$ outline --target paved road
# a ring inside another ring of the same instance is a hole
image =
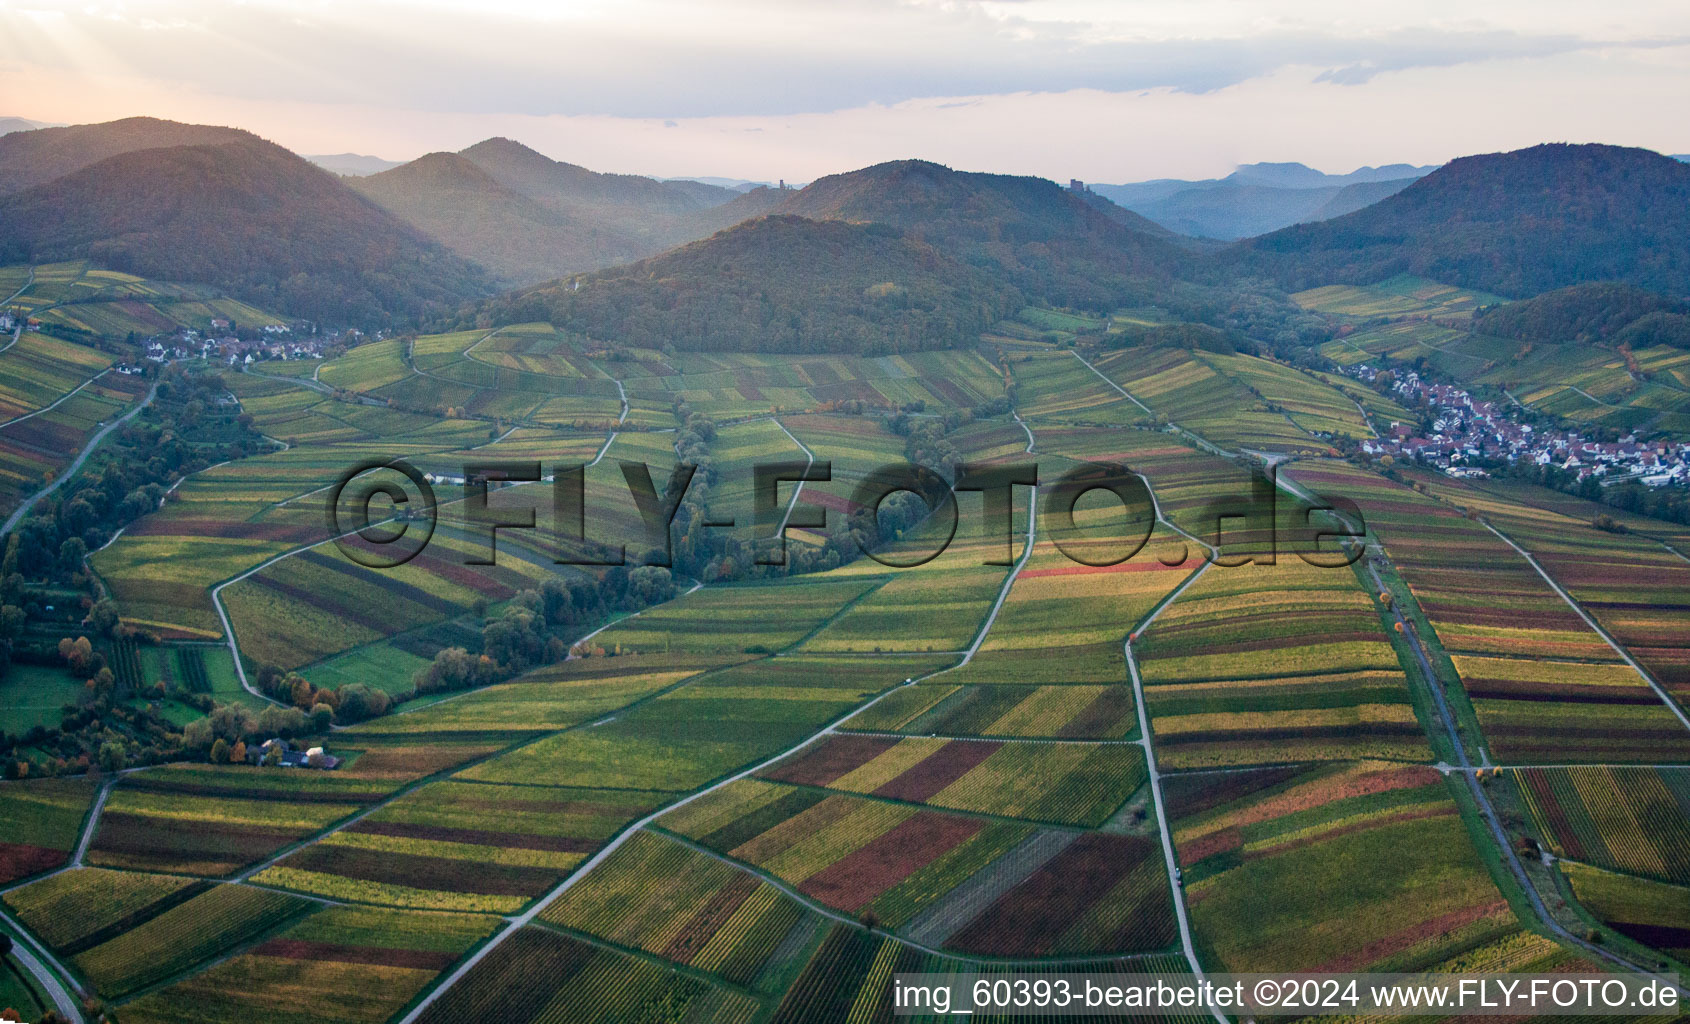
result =
[[[1477,777],[1444,696],[1442,687],[1423,646],[1423,642],[1413,624],[1404,617],[1400,608],[1393,603],[1391,611],[1419,666],[1459,762],[1459,769],[1503,859],[1531,904],[1534,912],[1556,937],[1594,957],[1632,972],[1654,975],[1654,967],[1636,963],[1621,955],[1568,932],[1551,914],[1512,846],[1493,806]],[[1368,570],[1376,586],[1382,591],[1387,589],[1376,568],[1370,564]],[[1679,986],[1680,992],[1690,996],[1690,991]]]
[[[1390,610],[1418,665],[1458,761],[1454,771],[1462,776],[1502,858],[1530,903],[1534,912],[1554,936],[1594,957],[1636,973],[1653,974],[1652,967],[1635,963],[1613,951],[1586,941],[1563,928],[1551,914],[1514,850],[1495,810],[1482,786],[1455,724],[1455,717],[1448,706],[1439,677],[1433,668],[1416,627],[1404,616],[1401,607],[1393,603]],[[1543,571],[1528,554],[1499,532],[1490,528],[1528,560],[1582,617],[1584,612]],[[1307,498],[1308,494],[1293,482],[1276,473],[1276,483],[1295,496]],[[1376,566],[1369,564],[1367,570],[1377,590],[1382,592],[1388,589]],[[1690,995],[1690,991],[1680,988],[1680,992]],[[1626,656],[1616,644],[1615,649]]]
[[[23,286],[2,302],[0,302],[0,307],[4,307],[24,292],[33,284],[35,274],[33,266],[30,270],[28,278]],[[14,345],[20,339],[24,326],[24,322],[20,321],[14,330],[12,337],[4,346],[0,346],[0,354]]]
[[[803,482],[798,482],[794,490],[785,512],[774,534],[776,538],[783,537],[792,513],[795,508],[803,487]],[[777,417],[771,417],[772,422],[798,447],[805,453],[807,461],[806,470],[813,465],[815,460],[814,453],[798,439],[781,423]]]
[[[71,391],[62,396],[49,405],[17,416],[12,419],[0,424],[0,427],[4,427],[27,420],[50,411],[71,398],[104,375],[112,371],[108,368],[97,373],[86,380]]]
[[[1139,742],[1145,753],[1147,772],[1168,877],[1183,951],[1194,977],[1201,981],[1204,975],[1195,948],[1183,893],[1183,886],[1174,882],[1180,870],[1171,837],[1171,827],[1166,814],[1160,774],[1156,759],[1143,684],[1129,636],[1123,647],[1133,688],[1141,735]],[[1148,628],[1162,612],[1215,564],[1211,558],[1207,560],[1133,629],[1133,637]],[[1220,1024],[1229,1024],[1228,1018],[1213,1006],[1208,1010]]]
[[[58,1012],[69,1020],[79,1023],[85,1021],[79,998],[65,986],[58,976],[47,964],[51,957],[16,920],[1,910],[0,919],[17,938],[11,955],[16,962],[33,976],[48,995]]]
[[[96,432],[73,462],[56,476],[51,482],[24,500],[0,527],[0,536],[9,533],[37,502],[57,489],[66,481],[74,477],[88,457],[111,432],[137,415],[155,398],[159,383],[155,381],[142,401],[127,412]]]

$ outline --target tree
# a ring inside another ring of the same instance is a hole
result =
[[[220,737],[212,745],[209,757],[211,764],[228,764],[230,747],[226,740]]]
[[[110,598],[102,598],[93,605],[88,616],[89,626],[100,636],[111,637],[115,635],[121,621],[116,605]]]
[[[99,752],[99,764],[105,772],[114,772],[122,770],[127,762],[127,754],[122,743],[115,741],[104,743]]]
[[[339,689],[340,705],[336,717],[343,723],[356,722],[386,714],[390,703],[388,696],[385,692],[362,684],[350,684]]]
[[[91,642],[84,636],[73,639],[66,637],[61,638],[58,645],[58,652],[74,672],[80,674],[89,670],[93,652]]]
[[[23,633],[26,622],[26,615],[21,607],[10,604],[0,606],[0,640],[15,638]]]

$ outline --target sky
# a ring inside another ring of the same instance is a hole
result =
[[[706,175],[797,182],[894,158],[923,157],[957,167],[1106,182],[1222,176],[1241,162],[1297,160],[1333,173],[1387,163],[1423,164],[1550,141],[1603,142],[1690,153],[1690,5],[1680,0],[1419,0],[1412,4],[1349,0],[310,0],[0,1],[0,115],[76,124],[143,115],[243,127],[304,154],[356,152],[403,160],[501,135],[592,169],[669,176]]]

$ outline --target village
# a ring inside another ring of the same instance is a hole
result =
[[[1488,477],[1487,465],[1526,462],[1555,467],[1574,473],[1579,481],[1595,477],[1605,484],[1632,479],[1651,487],[1690,485],[1690,442],[1639,439],[1632,433],[1611,441],[1598,441],[1574,429],[1537,426],[1518,420],[1515,407],[1475,398],[1470,392],[1455,385],[1431,383],[1412,370],[1387,371],[1364,364],[1345,368],[1346,374],[1374,386],[1388,372],[1389,393],[1409,407],[1423,404],[1437,411],[1424,435],[1417,424],[1393,422],[1382,437],[1362,442],[1361,450],[1371,455],[1413,460],[1430,465],[1453,477]]]
[[[329,350],[349,347],[365,340],[364,334],[356,329],[294,334],[290,327],[283,325],[265,325],[258,336],[242,338],[235,335],[228,320],[212,319],[207,332],[185,327],[174,334],[150,337],[144,344],[143,358],[154,363],[193,358],[224,362],[231,366],[244,366],[255,362],[271,360],[322,359]],[[217,337],[219,331],[230,332]]]

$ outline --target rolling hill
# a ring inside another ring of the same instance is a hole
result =
[[[580,166],[551,159],[526,146],[506,138],[491,138],[460,151],[460,155],[478,166],[499,183],[552,209],[577,214],[593,210],[607,217],[619,213],[644,216],[681,214],[730,201],[739,194],[733,190],[694,182],[666,182],[636,175],[598,173]]]
[[[885,224],[852,224],[780,215],[753,220],[708,238],[644,261],[494,300],[483,308],[497,322],[546,320],[569,330],[630,345],[704,351],[831,352],[877,355],[971,344],[981,331],[1021,305],[1021,297],[983,272]]]
[[[288,151],[243,132],[159,123],[117,122],[109,139],[94,126],[0,136],[0,164],[14,181],[39,175],[114,148],[129,147],[55,178],[0,197],[0,262],[38,262],[87,258],[103,266],[161,280],[209,284],[262,307],[336,323],[374,324],[438,313],[492,290],[484,271],[415,232],[326,172]],[[198,136],[215,141],[171,145],[160,140]],[[156,128],[150,147],[141,136]]]
[[[1676,296],[1690,295],[1690,166],[1646,150],[1607,146],[1555,144],[1455,160],[1384,201],[1334,220],[1292,227],[1241,244],[1234,251],[1230,269],[1269,272],[1293,289],[1333,283],[1365,283],[1404,272],[1517,298],[1588,281],[1618,281]]]
[[[1475,329],[1483,333],[1522,340],[1573,343],[1604,342],[1643,348],[1659,343],[1690,349],[1690,304],[1624,284],[1605,282],[1560,288],[1529,299],[1488,308],[1475,317]]]
[[[819,179],[801,190],[788,193],[775,212],[815,219],[887,224],[989,273],[1033,300],[1061,306],[1108,308],[1144,297],[1154,282],[1166,281],[1190,256],[1165,230],[1127,211],[1104,212],[1095,202],[1069,192],[1047,179],[956,171],[931,162],[906,159]]]
[[[661,181],[636,175],[604,174],[552,159],[514,141],[495,137],[456,153],[435,153],[367,177],[345,179],[347,184],[435,241],[490,270],[505,286],[523,286],[632,261],[705,236],[772,210],[782,195],[771,188],[742,191],[694,181]]]
[[[577,272],[631,261],[649,253],[644,243],[625,233],[547,206],[498,183],[477,164],[456,153],[433,153],[390,170],[346,181],[349,186],[460,255],[483,266],[509,285],[528,285]]]
[[[0,195],[16,192],[56,179],[113,156],[139,150],[179,146],[211,145],[257,140],[257,136],[240,129],[182,123],[146,117],[137,117],[104,123],[15,131],[0,137]]]

